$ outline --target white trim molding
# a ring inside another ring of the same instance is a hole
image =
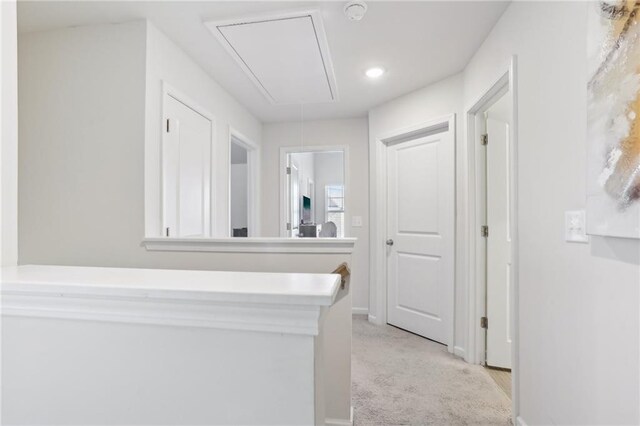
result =
[[[18,81],[16,11],[16,0],[0,2],[0,19],[1,25],[0,50],[2,58],[2,69],[0,73],[0,84],[2,95],[0,102],[0,161],[0,218],[0,263],[4,266],[16,265],[18,261]]]
[[[459,346],[454,346],[454,349],[453,354],[457,356],[464,359],[465,357],[465,349]]]
[[[365,307],[352,307],[352,314],[355,315],[368,315],[369,309]]]
[[[126,298],[115,296],[96,297],[87,295],[70,297],[63,292],[45,293],[36,296],[30,292],[2,291],[2,316],[9,317],[13,316],[39,318],[66,319],[137,324],[208,328],[297,334],[317,336],[319,332],[319,322],[323,309],[319,307],[294,308],[286,306],[254,304],[250,306],[209,302],[205,303],[167,300],[154,301],[141,298]]]
[[[326,418],[325,421],[325,425],[330,426],[353,426],[354,412],[353,406],[351,406],[350,409],[350,419],[344,419]]]
[[[322,317],[336,300],[340,287],[340,276],[333,274],[287,274],[199,271],[158,270],[27,265],[2,269],[2,316],[9,317],[51,318],[140,324],[256,331],[318,336]]]
[[[357,238],[222,238],[218,239],[200,238],[172,238],[160,237],[158,238],[145,238],[141,244],[149,251],[177,251],[231,253],[287,253],[310,254],[352,254]]]

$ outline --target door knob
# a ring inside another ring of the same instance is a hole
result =
[[[386,243],[388,246],[392,246],[394,243],[395,242],[391,239],[388,239],[386,242]]]

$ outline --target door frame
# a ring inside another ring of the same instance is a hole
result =
[[[377,324],[387,324],[387,259],[386,255],[387,203],[387,144],[396,143],[413,138],[419,135],[426,135],[438,133],[447,133],[455,150],[456,136],[456,115],[452,113],[430,119],[424,122],[407,127],[397,129],[375,137],[371,153],[371,192],[373,196],[370,201],[370,214],[372,226],[370,228],[370,287],[376,298],[375,308],[376,315],[369,313],[368,320]],[[448,318],[446,346],[449,352],[454,353],[455,292],[455,276],[456,272],[454,267],[454,282],[446,309]],[[454,265],[455,263],[455,221],[454,217]]]
[[[286,215],[285,220],[286,224],[290,226],[286,228],[287,238],[292,238],[296,236],[299,236],[300,224],[294,221],[296,204],[293,197],[294,193],[293,189],[296,188],[298,201],[300,201],[302,188],[299,180],[300,176],[300,171],[297,165],[293,163],[292,158],[288,157],[286,163],[287,172],[285,177],[286,181],[286,192],[284,196],[285,207]],[[298,215],[296,219],[300,221],[300,213],[298,210]],[[298,181],[299,182],[295,182],[294,176]]]
[[[349,159],[349,145],[337,145],[307,146],[296,146],[280,147],[279,175],[280,179],[279,188],[280,210],[279,221],[280,237],[284,238],[288,238],[286,226],[287,214],[287,178],[286,171],[288,154],[297,153],[334,152],[339,151],[343,153],[344,181],[344,195],[345,239],[351,235],[351,223],[348,219],[350,198],[351,190],[350,186]],[[314,179],[314,188],[316,183]]]
[[[259,188],[260,168],[260,149],[258,145],[249,138],[231,126],[229,124],[228,151],[228,177],[227,200],[228,213],[227,236],[232,238],[231,229],[231,147],[234,142],[244,148],[247,152],[247,194],[248,198],[247,202],[248,214],[248,237],[256,237],[260,236],[260,203],[259,196],[260,192]]]
[[[507,65],[500,70],[499,76],[466,111],[467,132],[468,206],[468,233],[464,237],[463,244],[467,248],[468,292],[468,310],[467,314],[468,327],[466,361],[475,364],[486,364],[486,330],[480,326],[480,318],[486,315],[486,264],[487,260],[486,239],[480,235],[480,227],[486,224],[486,187],[485,183],[486,161],[486,151],[480,142],[483,131],[482,121],[486,111],[507,92],[511,98],[510,153],[509,172],[511,233],[512,239],[511,249],[512,267],[512,289],[510,297],[510,328],[512,332],[512,350],[511,354],[512,372],[512,411],[514,420],[519,416],[519,304],[519,292],[518,273],[519,269],[518,230],[518,166],[518,146],[517,59],[514,55]]]
[[[217,125],[215,116],[183,92],[163,80],[162,81],[162,93],[160,123],[161,123],[161,131],[159,149],[159,178],[157,182],[159,186],[160,212],[159,210],[160,222],[159,236],[165,236],[165,208],[164,155],[164,148],[170,138],[165,130],[166,123],[167,103],[169,97],[181,103],[206,119],[210,121],[210,136],[209,147],[210,151],[209,180],[209,200],[208,213],[209,217],[208,230],[206,237],[211,237],[215,235],[216,223],[216,200],[217,192],[215,187],[216,155],[216,137]]]

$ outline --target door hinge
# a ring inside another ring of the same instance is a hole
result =
[[[291,223],[287,223],[286,226],[286,230],[289,231],[291,230]]]
[[[169,133],[170,131],[170,120],[168,119],[166,119],[166,132]]]
[[[488,329],[488,318],[484,316],[480,318],[480,324],[481,328]]]
[[[291,174],[291,167],[286,167],[286,174],[289,175]]]
[[[485,225],[484,224],[481,228],[481,236],[484,237],[488,237],[489,235],[489,227]]]
[[[488,145],[488,134],[482,134],[481,137],[481,145],[485,146]]]
[[[166,227],[165,231],[166,237],[169,237],[170,235],[170,228],[168,227]]]

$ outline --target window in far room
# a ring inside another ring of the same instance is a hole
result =
[[[345,214],[344,207],[344,185],[327,185],[325,191],[326,196],[325,197],[326,201],[325,203],[326,209],[325,216],[327,222],[332,222],[336,225],[337,231],[337,237],[344,237],[344,218]]]

